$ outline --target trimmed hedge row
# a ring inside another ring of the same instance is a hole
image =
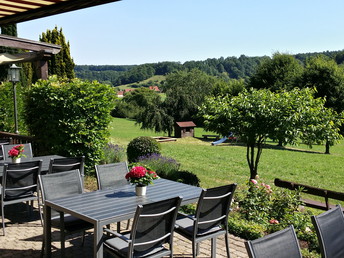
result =
[[[90,82],[77,79],[63,81],[59,81],[55,75],[46,80],[39,80],[28,92],[26,104],[26,120],[30,134],[36,136],[44,150],[44,154],[56,154],[66,156],[79,156],[84,155],[86,159],[85,169],[88,174],[95,164],[99,163],[103,154],[103,147],[107,144],[108,132],[107,128],[111,120],[110,112],[114,106],[114,101],[116,97],[114,90],[110,86],[96,82]]]

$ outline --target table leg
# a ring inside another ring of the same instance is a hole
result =
[[[94,257],[101,258],[103,258],[103,226],[99,225],[99,223],[96,223],[94,226]]]
[[[43,241],[44,241],[43,245],[44,257],[51,257],[51,207],[44,205],[44,236]]]

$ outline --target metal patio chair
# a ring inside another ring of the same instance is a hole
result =
[[[79,170],[75,169],[70,171],[41,175],[39,177],[39,184],[42,195],[42,202],[40,202],[40,209],[42,218],[44,218],[43,210],[44,202],[47,200],[54,199],[76,195],[83,193],[83,187]],[[64,230],[60,232],[61,249],[64,253],[65,243],[65,239],[67,234],[72,234],[78,232],[83,232],[83,244],[84,242],[84,235],[86,230],[93,228],[93,224],[89,223],[85,221],[72,216],[69,214],[64,214]],[[61,230],[60,219],[60,212],[55,211],[51,209],[51,222],[52,226]],[[45,244],[43,241],[43,251]]]
[[[116,237],[111,237],[104,241],[104,251],[117,257],[152,257],[157,258],[166,256],[173,257],[173,234],[176,217],[182,198],[180,197],[164,200],[144,205],[138,205],[135,215],[131,232],[123,235],[105,228],[104,231],[113,235]]]
[[[3,160],[4,159],[4,155],[2,145],[7,145],[9,144],[9,140],[5,139],[0,139],[0,160]]]
[[[298,240],[292,225],[287,228],[270,234],[258,239],[250,241],[246,241],[245,244],[248,254],[250,258],[265,258],[269,257],[274,258],[274,257],[283,258],[288,258],[292,257],[295,258],[302,257]]]
[[[11,161],[12,159],[13,158],[9,157],[8,152],[10,150],[14,147],[21,144],[2,144],[1,147],[2,147],[3,159],[5,161]],[[26,158],[33,158],[33,155],[31,143],[25,143],[21,145],[24,145],[24,153],[22,154],[25,154]],[[24,159],[25,161],[25,158]],[[23,159],[22,160],[23,162]]]
[[[56,158],[52,158],[50,161],[49,168],[48,172],[49,174],[63,172],[78,169],[81,175],[82,183],[83,185],[84,181],[84,170],[85,158],[86,157],[83,156],[79,157],[74,157]]]
[[[124,185],[129,183],[128,182],[126,178],[125,180],[125,176],[129,171],[128,167],[127,162],[118,162],[120,163],[115,163],[100,165],[96,165],[95,167],[97,178],[98,189],[101,190],[109,188],[113,188]]]
[[[101,165],[95,165],[95,169],[97,178],[98,189],[101,190],[119,187],[130,183],[127,181],[129,180],[125,179],[125,176],[129,171],[128,167],[127,162],[119,162],[117,163],[113,163]],[[120,222],[118,222],[117,225],[117,231],[120,232]],[[127,222],[127,229],[129,229],[130,222],[130,218]]]
[[[38,175],[40,174],[42,163],[42,161],[33,161],[29,162],[15,163],[4,164],[4,170],[2,179],[1,194],[1,213],[2,219],[3,235],[5,235],[5,224],[4,220],[5,214],[5,206],[18,203],[25,202],[31,202],[31,210],[33,205],[33,201],[39,199],[38,183]]]
[[[208,189],[203,189],[200,195],[195,216],[188,216],[184,214],[180,214],[177,219],[175,231],[192,241],[192,253],[194,258],[198,253],[198,246],[201,241],[208,239],[212,239],[212,244],[211,253],[214,258],[216,254],[216,238],[220,235],[225,235],[225,239],[227,255],[228,257],[230,256],[228,236],[228,217],[230,210],[230,206],[237,183]]]
[[[340,258],[344,257],[344,216],[340,205],[337,205],[336,207],[321,214],[317,216],[311,216],[312,222],[315,228],[317,235],[319,243],[321,253],[322,257],[327,258]]]

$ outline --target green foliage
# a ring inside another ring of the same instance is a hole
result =
[[[303,204],[300,198],[301,190],[276,189],[264,183],[260,183],[256,180],[251,180],[248,184],[248,188],[243,189],[237,193],[235,201],[238,205],[236,212],[236,216],[238,216],[242,219],[259,224],[263,227],[262,233],[271,233],[285,228],[290,225],[294,225],[298,238],[308,242],[308,248],[311,250],[317,249],[317,238],[310,219],[312,214],[308,212],[301,212],[298,207]]]
[[[169,174],[167,178],[168,179],[186,184],[187,184],[199,187],[201,182],[197,175],[189,171],[185,170],[177,170],[179,171],[175,171]]]
[[[326,107],[330,107],[339,112],[344,111],[344,69],[342,66],[338,66],[334,60],[324,56],[316,56],[308,59],[306,63],[305,70],[302,76],[301,83],[304,87],[315,87],[317,90],[316,97],[326,97]]]
[[[125,149],[121,146],[110,143],[108,143],[103,149],[103,157],[100,162],[102,164],[107,164],[120,162],[126,160],[126,156]]]
[[[111,120],[110,111],[112,109],[115,96],[113,89],[106,85],[95,82],[87,82],[76,79],[69,81],[59,81],[55,75],[47,80],[40,80],[35,84],[29,92],[26,107],[26,119],[30,133],[38,138],[42,147],[46,150],[46,153],[59,154],[65,156],[79,156],[84,155],[86,158],[86,171],[92,168],[94,164],[99,163],[103,154],[103,148],[107,141],[108,132],[107,128]]]
[[[216,97],[217,96],[226,96],[224,95],[236,96],[245,89],[245,81],[242,79],[238,80],[234,79],[232,79],[228,81],[220,80],[218,80],[214,85],[212,89],[212,95]]]
[[[0,104],[1,102],[0,109],[0,131],[13,132],[15,131],[14,118],[14,111],[13,88],[13,83],[7,82],[0,84]],[[18,117],[18,128],[21,133],[25,133],[27,130],[25,122],[23,116],[25,111],[23,106],[24,104],[25,90],[21,83],[17,83],[16,86],[17,109]]]
[[[146,109],[152,106],[159,105],[161,103],[160,96],[154,91],[147,88],[139,88],[135,90],[126,94],[122,99],[117,101],[115,109],[111,112],[114,117],[124,117],[128,118],[135,119],[141,115]]]
[[[234,235],[248,240],[253,240],[264,236],[264,226],[261,225],[257,223],[241,218],[238,213],[234,212],[230,213],[230,214],[228,222],[229,232]]]
[[[132,163],[138,161],[139,157],[155,153],[160,154],[161,147],[159,143],[154,139],[150,137],[145,136],[135,137],[132,141],[130,141],[127,147],[127,154],[128,162]]]
[[[200,108],[200,113],[204,119],[205,128],[221,135],[227,135],[231,132],[238,136],[246,145],[247,149],[246,156],[250,171],[250,178],[254,179],[258,172],[258,166],[263,147],[267,138],[282,140],[282,142],[295,144],[297,137],[301,137],[309,145],[317,141],[317,143],[331,140],[335,141],[341,138],[338,126],[343,122],[337,117],[336,113],[325,109],[323,105],[323,100],[319,99],[314,99],[312,91],[307,88],[303,90],[293,89],[291,92],[285,91],[278,93],[274,93],[267,89],[244,91],[237,96],[233,97],[226,96],[222,97],[208,98]]]
[[[249,86],[255,88],[259,89],[266,88],[275,91],[284,89],[289,90],[297,86],[297,82],[302,74],[303,68],[300,62],[291,55],[286,54],[282,54],[277,52],[273,55],[272,59],[267,59],[258,66],[255,72],[250,79]]]
[[[159,176],[165,178],[179,169],[180,165],[177,161],[172,158],[162,156],[161,154],[153,153],[147,155],[141,156],[137,159],[140,164],[144,164],[146,165],[156,172]]]
[[[48,63],[48,71],[49,75],[56,75],[61,78],[67,78],[71,79],[75,77],[74,70],[75,64],[71,56],[70,51],[70,44],[66,40],[61,27],[59,31],[56,25],[53,30],[48,30],[40,36],[40,41],[59,45],[62,47],[60,52],[57,54],[52,56]]]
[[[192,120],[193,116],[197,111],[197,107],[203,102],[205,96],[210,95],[212,87],[215,81],[214,78],[196,69],[194,69],[188,72],[182,71],[170,74],[166,77],[166,81],[163,88],[166,95],[165,105],[167,109],[169,114],[177,121],[185,121]]]

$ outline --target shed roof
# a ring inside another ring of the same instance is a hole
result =
[[[193,123],[195,122],[189,121],[185,121],[187,122],[176,122],[176,124],[180,127],[195,127],[197,126]]]
[[[90,7],[104,4],[119,1],[121,0],[2,0],[0,3],[0,26],[16,23],[22,22],[35,19],[77,10]]]

